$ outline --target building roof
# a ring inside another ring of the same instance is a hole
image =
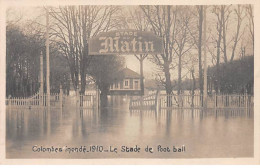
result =
[[[125,68],[118,72],[116,79],[116,80],[121,79],[127,79],[125,78],[131,79],[135,79],[140,78],[140,75],[136,72],[126,67],[127,68]]]

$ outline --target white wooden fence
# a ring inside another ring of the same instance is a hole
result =
[[[74,103],[81,108],[99,108],[100,104],[100,93],[99,89],[88,91],[86,91],[86,94],[77,96],[75,95],[69,96],[65,96],[63,93],[62,89],[60,89],[60,93],[51,93],[50,96],[50,107],[55,108],[61,108],[63,107],[65,103],[69,103],[70,105]],[[11,108],[29,108],[27,109],[36,108],[43,108],[47,106],[47,97],[46,93],[42,94],[41,95],[39,92],[34,95],[30,97],[14,97],[6,99],[6,108],[10,109]]]
[[[80,95],[79,98],[79,106],[82,108],[99,108],[100,98],[99,91],[95,91],[97,92],[91,92],[87,93],[84,95]]]
[[[180,108],[176,109],[167,109],[165,108],[158,111],[150,109],[130,109],[130,115],[133,116],[138,116],[141,118],[153,118],[157,120],[164,120],[165,122],[165,119],[169,121],[174,118],[176,119],[181,118],[187,117],[194,118],[201,118],[211,116],[217,117],[215,118],[222,116],[235,118],[233,117],[242,117],[240,116],[246,117],[250,117],[254,114],[252,114],[253,110],[252,109],[238,108],[234,109],[230,108],[210,109],[206,109],[206,114],[204,110],[205,109],[187,109],[189,108],[183,109]]]
[[[39,92],[30,97],[14,97],[6,99],[6,107],[7,109],[14,108],[29,108],[27,109],[36,108],[42,108],[46,106],[47,106],[47,96],[44,92],[44,94],[40,94]],[[50,106],[56,108],[62,108],[62,107],[64,100],[63,94],[62,92],[60,93],[51,93],[50,98]]]
[[[6,107],[14,107],[12,108],[21,107],[33,107],[40,106],[41,102],[40,100],[42,99],[43,102],[44,97],[39,95],[41,94],[37,93],[32,96],[27,98],[23,97],[15,97],[7,99],[6,100]]]
[[[179,95],[175,94],[160,94],[160,92],[157,92],[157,93],[146,96],[145,97],[130,101],[130,109],[138,109],[142,108],[147,109],[155,109],[160,110],[158,109],[173,108],[192,108],[197,109],[205,107],[209,108],[218,108],[216,109],[225,108],[252,108],[254,103],[254,97],[250,95],[244,94],[220,94],[208,95],[206,103],[207,107],[203,101],[203,96],[201,95],[197,95],[183,94]]]
[[[139,99],[132,100],[131,98],[130,102],[130,108],[145,108],[150,109],[155,108],[156,104],[156,93],[153,93],[153,94],[139,98]]]
[[[236,94],[216,94],[212,95],[208,95],[207,100],[207,108],[244,108],[251,107],[253,104],[253,96],[245,94],[240,94],[242,95]],[[161,108],[200,108],[205,106],[205,104],[203,101],[203,96],[199,95],[178,95],[169,95],[163,94],[165,95],[160,95],[159,103]]]

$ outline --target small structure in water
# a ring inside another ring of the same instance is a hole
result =
[[[141,77],[139,74],[132,70],[127,67],[117,73],[115,80],[114,78],[113,84],[110,85],[109,94],[112,95],[137,95],[135,96],[141,95],[141,91],[140,82]]]

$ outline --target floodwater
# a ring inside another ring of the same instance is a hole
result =
[[[110,103],[109,107],[102,109],[98,112],[92,109],[80,109],[68,100],[63,109],[52,109],[48,111],[42,109],[20,110],[8,110],[6,113],[6,158],[78,158],[82,159],[93,158],[200,158],[249,157],[253,157],[254,149],[254,122],[253,111],[248,111],[244,109],[209,110],[205,111],[187,109],[185,110],[161,110],[159,113],[152,110],[129,110],[129,100],[124,98],[119,98]],[[179,153],[174,151],[179,148]],[[151,149],[146,150],[147,146]],[[128,146],[129,152],[126,151]]]

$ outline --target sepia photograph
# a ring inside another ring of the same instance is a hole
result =
[[[254,26],[254,4],[192,5],[80,5],[54,5],[19,6],[9,5],[5,11],[5,113],[5,159],[146,159],[186,159],[219,158],[255,158],[254,111],[254,43],[255,39]]]

